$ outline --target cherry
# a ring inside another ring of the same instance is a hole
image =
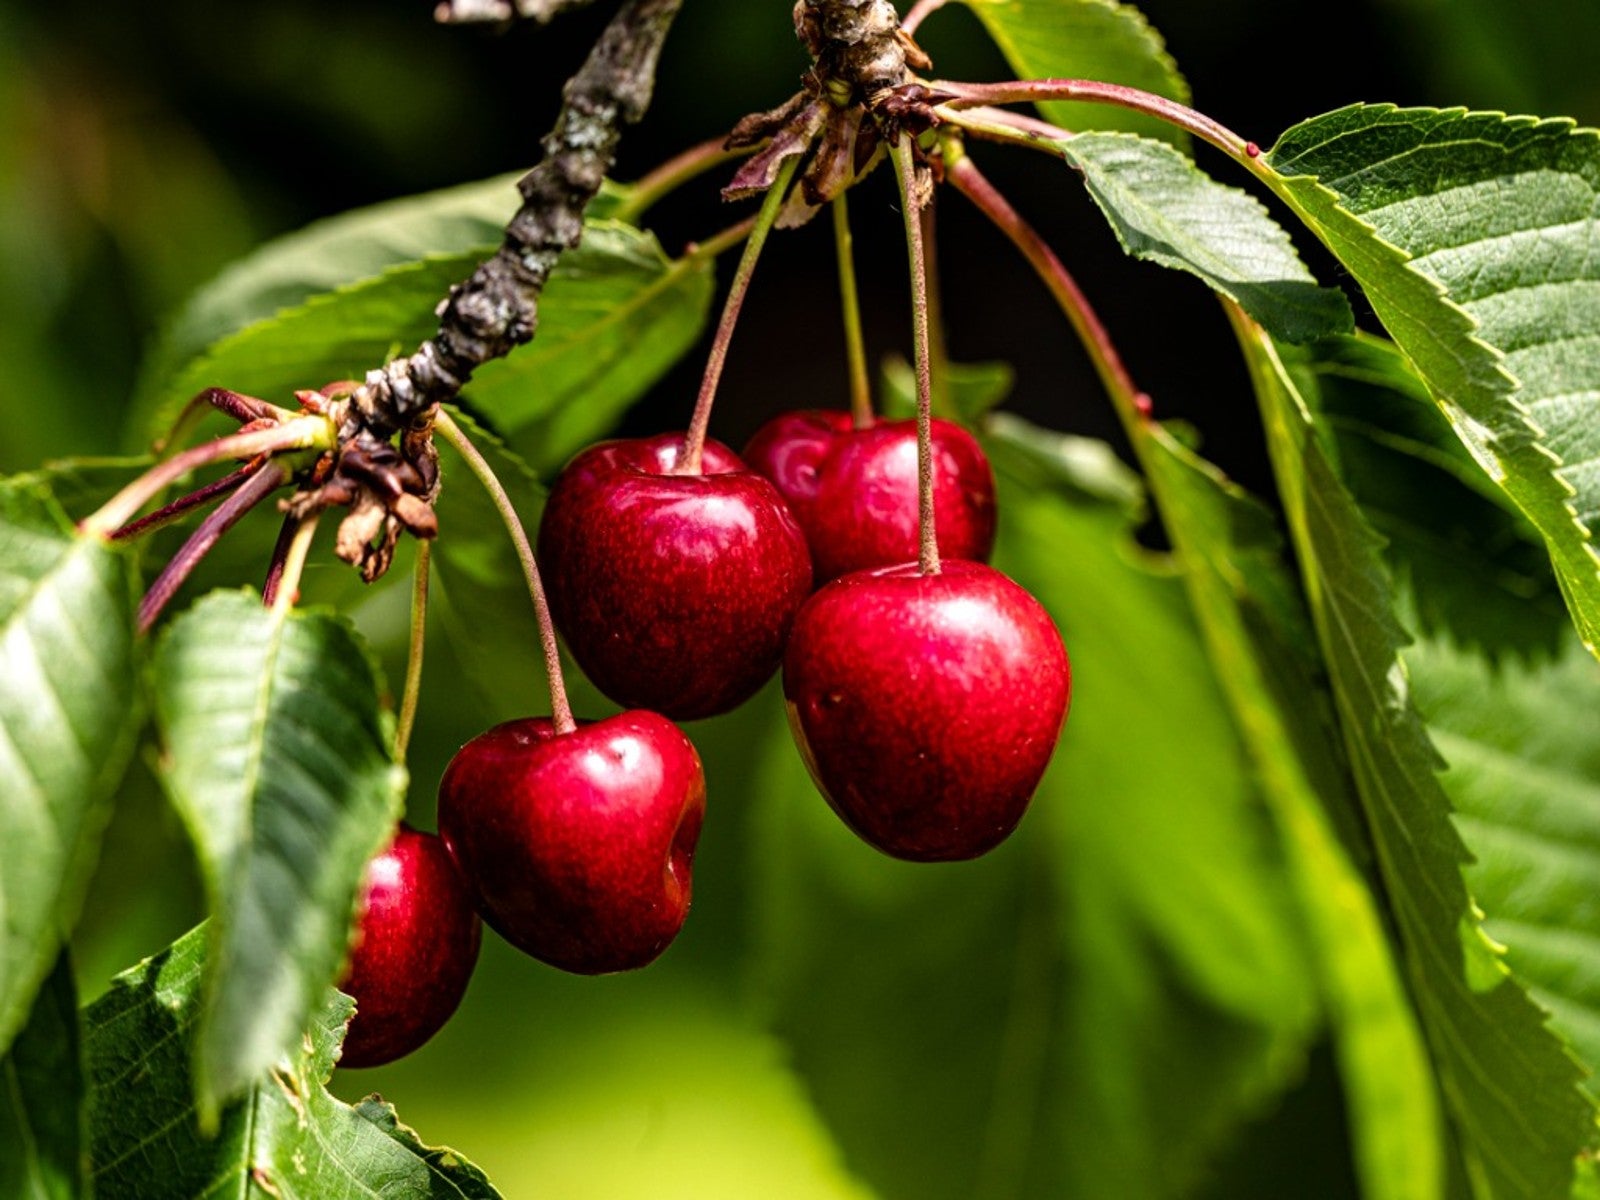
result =
[[[848,412],[810,409],[782,414],[761,427],[745,448],[744,457],[752,469],[772,480],[806,533],[818,584],[852,571],[906,562],[918,554],[918,490],[917,433],[915,420],[878,420],[868,427],[856,427]],[[953,422],[935,418],[931,423],[937,539],[941,556],[986,562],[993,547],[996,517],[994,477],[985,455],[971,434]]]
[[[687,914],[692,894],[692,860],[704,813],[704,774],[695,748],[675,725],[653,712],[630,711],[560,734],[551,718],[526,718],[500,724],[468,742],[451,761],[440,784],[439,819],[441,835],[487,922],[513,945],[544,962],[575,973],[596,974],[642,967],[656,958],[677,934]]]
[[[937,574],[923,574],[915,563],[852,573],[823,586],[808,602],[796,620],[785,658],[783,680],[791,727],[813,779],[840,817],[868,843],[893,856],[922,862],[978,857],[1002,841],[1019,822],[1050,759],[1066,714],[1070,690],[1070,663],[1049,613],[1024,589],[990,566],[950,559]]]
[[[675,473],[683,436],[668,434],[602,443],[582,452],[567,466],[552,489],[540,527],[537,553],[545,574],[552,614],[577,662],[601,691],[624,707],[648,709],[678,719],[693,719],[729,710],[753,694],[778,668],[793,617],[811,589],[811,565],[804,535],[775,488],[719,442],[704,443],[702,473]]]
[[[455,1012],[463,996],[480,950],[481,921],[439,837],[401,825],[390,845],[368,862],[360,900],[357,933],[341,988],[356,1001],[357,1009],[342,1048],[341,1066],[359,1068],[382,1065],[411,1053],[431,1038]]]

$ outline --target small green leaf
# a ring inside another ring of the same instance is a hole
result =
[[[98,1194],[120,1200],[170,1200],[174,1197],[234,1196],[257,1200],[492,1200],[498,1195],[478,1169],[453,1151],[425,1147],[376,1096],[350,1108],[324,1090],[354,1005],[332,989],[320,994],[308,1028],[243,1095],[221,1112],[215,1137],[202,1136],[189,1082],[189,1060],[202,1023],[201,983],[208,936],[203,926],[114,980],[110,992],[86,1011],[87,1046],[92,1095],[90,1119],[94,1180]]]
[[[1385,556],[1397,576],[1408,581],[1422,633],[1442,633],[1494,655],[1553,655],[1570,627],[1565,606],[1539,533],[1473,461],[1395,345],[1373,336],[1329,339],[1309,348],[1284,350],[1284,363],[1307,397],[1319,404],[1318,421],[1333,434],[1341,474],[1367,517],[1386,541]]]
[[[129,760],[141,722],[133,625],[133,577],[129,559],[97,539],[77,536],[48,491],[38,486],[0,482],[0,701],[0,780],[4,780],[4,836],[0,838],[0,1050],[16,1035],[75,921],[98,854],[100,836],[111,814],[111,795]]]
[[[1355,862],[1361,835],[1349,825],[1358,805],[1347,765],[1338,752],[1332,708],[1304,604],[1286,563],[1273,516],[1157,425],[1146,424],[1134,435],[1167,531],[1173,541],[1215,668],[1250,752],[1288,860],[1294,893],[1312,946],[1317,977],[1334,1030],[1359,1174],[1366,1200],[1431,1200],[1441,1195],[1444,1177],[1441,1121],[1431,1063],[1374,895]]]
[[[0,1195],[26,1200],[75,1200],[88,1194],[84,1109],[85,1095],[83,1066],[80,1055],[77,1002],[69,959],[63,953],[48,981],[37,995],[31,1016],[7,1055],[0,1057]]]
[[[995,361],[972,363],[946,363],[942,378],[934,379],[935,415],[946,417],[970,426],[978,424],[991,410],[1005,401],[1012,391],[1015,373],[1009,363]],[[912,365],[899,355],[889,355],[882,362],[882,411],[884,416],[902,418],[914,417],[916,410],[916,380]]]
[[[973,10],[1020,78],[1083,78],[1119,83],[1187,103],[1190,89],[1158,34],[1136,7],[1111,0],[962,0]],[[1188,136],[1165,122],[1112,106],[1050,101],[1039,106],[1050,121],[1067,129],[1112,129],[1133,131],[1186,146]]]
[[[1191,273],[1241,305],[1258,322],[1280,339],[1298,343],[1352,329],[1352,309],[1342,291],[1320,286],[1301,261],[1288,235],[1257,199],[1238,189],[1218,183],[1166,143],[1126,134],[1088,133],[1052,143],[1084,176],[1088,189],[1114,230],[1123,249],[1132,256]]]
[[[1510,495],[1544,536],[1580,634],[1593,653],[1600,654],[1600,559],[1592,539],[1600,511],[1600,257],[1591,253],[1600,228],[1600,133],[1575,129],[1570,121],[1360,104],[1318,117],[1288,130],[1267,157],[1264,177],[1350,269],[1386,327],[1423,378],[1481,469]]]
[[[1393,587],[1379,556],[1377,540],[1326,457],[1307,402],[1299,393],[1269,337],[1233,313],[1258,394],[1275,473],[1337,708],[1338,719],[1382,879],[1403,948],[1409,982],[1429,1040],[1445,1103],[1476,1197],[1561,1197],[1571,1185],[1576,1156],[1595,1139],[1594,1110],[1577,1087],[1581,1072],[1485,936],[1460,871],[1470,856],[1451,822],[1450,805],[1437,775],[1440,761],[1412,701],[1400,652],[1407,639],[1393,612]]]
[[[1487,915],[1486,932],[1506,947],[1505,959],[1591,1070],[1600,1063],[1600,859],[1600,747],[1595,714],[1600,711],[1600,667],[1571,639],[1556,660],[1535,664],[1493,664],[1438,639],[1428,639],[1405,651],[1419,710],[1427,716],[1435,743],[1451,767],[1441,779],[1460,813],[1455,821],[1475,859],[1466,876]],[[1591,1074],[1587,1089],[1600,1099],[1600,1082]]]
[[[366,650],[346,622],[325,613],[267,610],[251,592],[213,593],[175,621],[161,643],[155,662],[155,705],[162,736],[161,777],[195,843],[212,910],[205,1010],[194,1041],[198,1103],[206,1116],[253,1084],[296,1039],[345,959],[356,892],[365,864],[389,835],[402,803],[405,772],[391,761],[389,722],[379,708],[383,689]]]

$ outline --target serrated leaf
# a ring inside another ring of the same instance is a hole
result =
[[[1334,339],[1300,350],[1284,350],[1284,362],[1294,379],[1307,378],[1302,391],[1319,405],[1318,421],[1332,433],[1341,475],[1375,529],[1386,539],[1385,556],[1397,576],[1408,581],[1420,630],[1430,635],[1445,633],[1464,645],[1481,648],[1492,655],[1553,655],[1570,626],[1545,547],[1536,530],[1473,461],[1395,345],[1373,336]]]
[[[1293,890],[1313,951],[1315,970],[1334,1031],[1362,1191],[1367,1200],[1429,1200],[1443,1195],[1442,1126],[1431,1063],[1378,907],[1351,847],[1365,848],[1350,821],[1358,806],[1348,767],[1338,752],[1331,703],[1300,594],[1291,576],[1271,513],[1231,485],[1160,426],[1146,423],[1135,432],[1135,443],[1178,559],[1216,671],[1251,755],[1289,864]]]
[[[996,562],[1042,599],[1059,623],[1074,661],[1074,708],[1051,768],[1018,832],[984,860],[932,870],[887,859],[855,841],[801,775],[787,737],[771,745],[751,793],[762,798],[762,837],[753,850],[764,884],[756,942],[777,1025],[850,1161],[887,1194],[933,1198],[981,1195],[1131,1197],[1153,1200],[1187,1194],[1230,1137],[1297,1077],[1316,1014],[1297,926],[1285,905],[1283,869],[1263,831],[1245,763],[1176,580],[1130,542],[1129,473],[1110,458],[1009,421],[988,445],[1001,486],[1002,525]]]
[[[692,345],[701,330],[712,289],[711,262],[703,259],[668,260],[652,235],[610,221],[588,223],[582,244],[562,257],[541,299],[539,332],[533,343],[480,369],[463,395],[474,408],[531,448],[540,466],[556,466],[577,449],[597,422],[610,423]],[[217,384],[286,404],[295,389],[360,375],[400,353],[407,353],[437,330],[436,303],[493,248],[481,245],[463,252],[393,266],[241,328],[190,359],[157,386],[156,407],[168,417],[197,390]]]
[[[206,1116],[253,1084],[297,1038],[345,959],[355,897],[364,866],[389,835],[402,803],[405,772],[391,761],[389,724],[380,708],[383,689],[368,653],[346,622],[327,613],[267,610],[252,592],[216,592],[172,623],[155,656],[155,708],[162,739],[161,777],[195,844],[212,912],[205,1010],[194,1040],[197,1099]]]
[[[203,926],[114,980],[110,991],[86,1011],[87,1049],[92,1090],[91,1126],[94,1181],[99,1195],[128,1200],[166,1200],[227,1195],[255,1200],[390,1200],[493,1200],[498,1195],[478,1169],[452,1151],[426,1147],[376,1097],[350,1108],[324,1090],[354,1005],[331,988],[318,995],[318,1007],[305,1032],[245,1094],[222,1110],[214,1138],[202,1136],[189,1082],[189,1060],[202,1023],[206,932]]]
[[[1266,335],[1233,312],[1266,424],[1270,453],[1337,708],[1338,718],[1379,870],[1405,953],[1406,969],[1474,1194],[1481,1198],[1562,1196],[1572,1184],[1575,1157],[1595,1139],[1593,1109],[1577,1088],[1581,1072],[1484,935],[1460,871],[1469,856],[1451,822],[1450,805],[1438,779],[1439,758],[1413,705],[1399,653],[1407,639],[1393,612],[1393,587],[1379,556],[1377,540],[1327,459],[1306,404]]]
[[[1536,665],[1509,662],[1497,668],[1479,656],[1431,638],[1405,651],[1419,710],[1427,716],[1436,746],[1450,765],[1441,780],[1458,809],[1456,824],[1475,858],[1466,875],[1486,913],[1486,932],[1506,947],[1505,959],[1591,1070],[1600,1064],[1600,890],[1600,666],[1571,638],[1558,658]],[[1600,1083],[1592,1073],[1586,1084],[1590,1095],[1600,1097]]]
[[[1600,654],[1600,562],[1592,537],[1600,512],[1600,285],[1600,261],[1590,250],[1600,231],[1600,136],[1569,121],[1360,104],[1318,117],[1288,130],[1267,157],[1266,178],[1353,272],[1383,323],[1423,377],[1478,465],[1508,493],[1544,536],[1580,634],[1593,653]]]
[[[0,780],[4,780],[4,837],[0,839],[0,1050],[10,1044],[75,922],[111,810],[111,794],[129,760],[141,721],[133,627],[133,581],[130,560],[98,539],[77,536],[49,493],[41,487],[0,482],[0,699]]]
[[[1299,258],[1290,239],[1261,203],[1244,191],[1218,183],[1166,143],[1127,134],[1087,133],[1051,143],[1082,173],[1091,195],[1107,218],[1124,250],[1132,256],[1191,273],[1241,306],[1278,338],[1297,343],[1351,330],[1354,318],[1344,293],[1320,286]]]
[[[47,983],[37,994],[31,1016],[6,1056],[0,1057],[0,1194],[18,1200],[75,1200],[88,1194],[84,1106],[86,1098],[80,1049],[76,994],[69,959],[63,953]]]
[[[1084,78],[1119,83],[1187,103],[1190,90],[1159,35],[1135,7],[1112,0],[962,0],[975,13],[1020,78]],[[1039,106],[1049,120],[1067,129],[1121,129],[1187,146],[1187,135],[1162,121],[1111,106],[1050,101]]]

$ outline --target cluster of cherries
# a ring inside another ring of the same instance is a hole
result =
[[[405,828],[367,870],[362,921],[344,987],[359,1003],[342,1059],[345,1066],[373,1066],[412,1051],[440,1028],[458,1005],[477,955],[481,917],[516,947],[556,967],[588,975],[641,967],[658,956],[680,929],[691,901],[691,867],[706,800],[699,755],[674,722],[728,712],[754,694],[781,665],[790,726],[814,781],[844,822],[879,851],[916,862],[969,859],[996,847],[1017,825],[1048,763],[1066,715],[1071,680],[1066,652],[1049,614],[1026,590],[986,564],[995,534],[994,476],[977,442],[957,424],[932,421],[932,495],[939,556],[920,555],[917,423],[881,419],[859,428],[847,412],[794,412],[770,421],[740,456],[711,440],[694,456],[680,434],[602,443],[576,456],[552,488],[537,541],[553,616],[573,656],[596,686],[628,711],[590,724],[534,717],[501,724],[467,743],[450,763],[439,790],[439,837]]]

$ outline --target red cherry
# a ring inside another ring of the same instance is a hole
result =
[[[343,1045],[340,1066],[357,1068],[378,1066],[404,1056],[422,1046],[446,1023],[462,999],[479,953],[481,922],[440,838],[401,825],[392,843],[369,862],[364,879],[356,937],[341,989],[354,998],[358,1007]]]
[[[771,482],[751,472],[725,445],[705,443],[701,474],[674,474],[683,437],[666,433],[652,438],[601,443],[575,457],[554,485],[541,522],[538,543],[552,614],[577,662],[601,691],[618,703],[688,720],[729,710],[753,694],[777,670],[795,613],[811,589],[811,564],[803,533]]]
[[[780,415],[763,426],[745,448],[744,457],[752,469],[773,481],[806,533],[818,583],[855,571],[902,563],[918,556],[918,490],[917,433],[915,420],[879,420],[869,427],[856,428],[848,412],[812,409]],[[930,425],[934,455],[934,502],[939,551],[945,557],[987,562],[995,536],[995,487],[992,469],[977,442],[961,425],[935,418]]]
[[[914,563],[849,574],[819,589],[797,617],[784,663],[784,687],[791,727],[815,782],[841,818],[868,843],[895,857],[919,861],[967,859],[984,853],[1008,836],[1023,815],[1054,750],[1067,711],[1071,674],[1065,648],[1049,615],[1031,594],[999,572],[982,564],[949,559],[938,574],[922,575]]]
[[[468,742],[453,758],[441,782],[438,817],[441,835],[487,922],[513,945],[544,962],[575,973],[596,974],[642,967],[656,958],[677,934],[687,914],[692,894],[692,860],[704,813],[704,773],[693,745],[675,725],[655,713],[631,710],[560,735],[549,718],[527,718],[500,724]]]

